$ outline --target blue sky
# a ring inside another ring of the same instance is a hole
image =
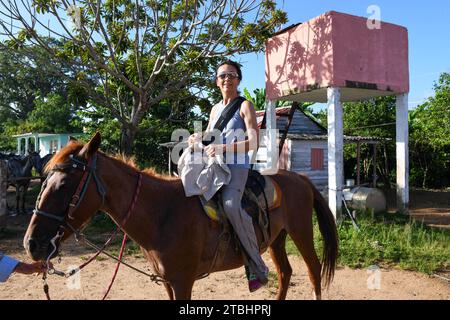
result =
[[[311,1],[301,0],[277,0],[277,5],[287,12],[289,21],[285,26],[300,22],[304,22],[323,13],[332,10],[364,17],[368,17],[372,14],[367,10],[370,5],[375,5],[379,7],[382,21],[388,22],[404,26],[408,29],[409,43],[409,63],[410,81],[409,108],[413,108],[424,101],[433,94],[433,84],[442,72],[450,72],[450,20],[449,16],[450,8],[450,1],[442,0],[415,1],[397,0],[374,0],[370,1],[362,0],[315,0]],[[264,62],[264,53],[259,54],[249,54],[236,57],[236,59],[243,64],[243,79],[240,86],[241,91],[246,87],[252,92],[255,88],[261,88],[265,87]],[[323,108],[324,104],[318,104],[315,110]]]

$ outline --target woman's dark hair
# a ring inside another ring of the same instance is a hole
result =
[[[224,65],[230,65],[234,67],[237,71],[239,80],[242,80],[242,76],[241,65],[238,63],[234,61],[230,60],[227,60],[225,61],[219,65],[217,69]]]

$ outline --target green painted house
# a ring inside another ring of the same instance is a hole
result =
[[[42,157],[50,153],[55,153],[67,144],[69,140],[70,136],[76,137],[82,135],[82,133],[24,133],[26,134],[13,135],[17,140],[17,154],[22,155],[27,154],[31,151],[35,151],[39,153],[41,157]]]

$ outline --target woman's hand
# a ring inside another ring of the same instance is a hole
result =
[[[222,154],[225,150],[225,145],[221,144],[209,144],[209,145],[204,148],[204,149],[206,153],[209,157],[213,157],[217,154]]]
[[[199,133],[195,133],[191,135],[190,135],[188,139],[188,143],[189,147],[192,147],[195,143],[200,142],[201,142],[201,134]]]

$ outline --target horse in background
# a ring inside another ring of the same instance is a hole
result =
[[[45,170],[45,168],[48,162],[50,161],[54,154],[50,153],[39,159],[37,163],[36,170],[41,178],[41,185],[45,180],[47,176],[48,173]]]
[[[17,155],[12,152],[6,153],[0,152],[0,160],[8,160],[14,158],[19,158],[21,157]]]
[[[24,214],[26,213],[25,208],[26,196],[30,183],[30,179],[26,179],[32,176],[32,168],[37,167],[41,156],[36,152],[30,152],[26,157],[14,156],[7,158],[7,175],[8,185],[15,187],[16,191],[16,204],[15,213],[17,214],[21,213]]]

